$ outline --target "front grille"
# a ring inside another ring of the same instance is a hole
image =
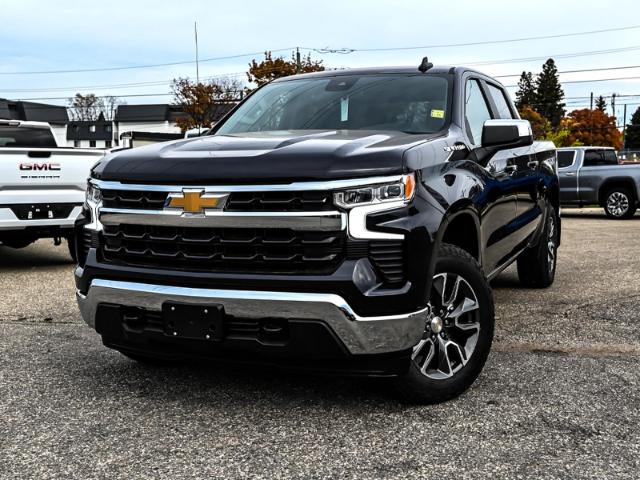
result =
[[[406,264],[405,245],[403,241],[371,241],[369,247],[369,257],[374,267],[386,286],[400,286],[404,284],[406,280]]]
[[[338,266],[344,257],[345,243],[345,232],[300,232],[284,229],[222,228],[144,226],[122,224],[104,226],[101,253],[104,260],[112,263],[180,270],[222,272],[250,272],[311,274],[330,273]]]
[[[101,190],[103,207],[110,208],[148,209],[159,210],[164,208],[165,202],[168,196],[168,192],[143,191],[121,190]]]
[[[259,211],[282,212],[296,212],[327,211],[333,209],[331,192],[322,191],[274,192],[234,192],[230,194],[225,210],[251,212]],[[107,208],[116,208],[150,210],[163,210],[169,192],[122,190],[102,190],[103,206]]]
[[[303,191],[299,192],[235,192],[230,195],[225,211],[247,211],[251,212],[258,211],[324,211],[333,209],[330,193],[325,191]]]

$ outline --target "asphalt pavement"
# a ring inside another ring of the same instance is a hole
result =
[[[493,281],[496,304],[496,339],[487,366],[471,390],[458,399],[434,407],[409,406],[398,403],[384,381],[310,376],[213,366],[145,367],[101,346],[99,337],[81,322],[74,299],[73,268],[64,246],[56,248],[45,240],[18,252],[0,246],[0,479],[185,478],[561,478],[640,478],[640,275],[640,217],[625,221],[608,221],[598,210],[564,211],[563,232],[556,283],[549,290],[520,289],[513,267]]]

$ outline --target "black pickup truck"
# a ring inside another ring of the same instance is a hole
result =
[[[421,67],[331,71],[281,78],[255,91],[203,137],[121,151],[107,156],[92,169],[85,209],[76,226],[79,264],[75,272],[77,296],[83,319],[102,336],[104,344],[136,360],[149,363],[194,359],[259,363],[337,373],[392,377],[399,393],[407,400],[429,403],[450,399],[469,388],[481,371],[491,348],[494,326],[494,308],[489,281],[516,259],[521,282],[528,287],[546,287],[553,283],[560,235],[559,198],[555,146],[533,141],[529,122],[520,120],[503,86],[488,76],[462,67],[434,67],[424,61]]]

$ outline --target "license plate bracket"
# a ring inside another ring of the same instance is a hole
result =
[[[225,318],[224,306],[220,304],[197,305],[178,302],[164,302],[162,306],[162,314],[165,334],[177,338],[213,341],[221,341],[224,337],[224,316]]]

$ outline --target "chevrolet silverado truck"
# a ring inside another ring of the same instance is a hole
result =
[[[193,359],[263,363],[291,368],[390,377],[404,400],[425,403],[441,402],[460,394],[472,384],[481,371],[491,348],[494,326],[494,308],[489,281],[516,260],[520,281],[527,287],[548,287],[554,280],[560,231],[555,145],[533,142],[530,123],[520,119],[503,85],[485,75],[462,67],[434,67],[424,61],[421,67],[331,71],[280,78],[254,91],[205,136],[122,151],[105,157],[92,170],[84,211],[77,224],[79,266],[75,270],[78,303],[84,320],[101,335],[104,344],[137,361],[149,363]]]
[[[586,147],[571,147],[558,149],[558,171],[560,183],[560,199],[562,207],[581,207],[591,205],[600,205],[610,219],[626,219],[632,217],[636,211],[640,198],[640,164],[621,164],[613,147]]]
[[[63,238],[69,239],[69,250],[75,260],[74,231],[75,220],[81,212],[84,201],[87,180],[91,168],[104,153],[100,151],[63,148],[58,148],[53,133],[48,123],[0,120],[0,244],[14,248],[23,248],[40,238],[53,238],[58,246]]]

